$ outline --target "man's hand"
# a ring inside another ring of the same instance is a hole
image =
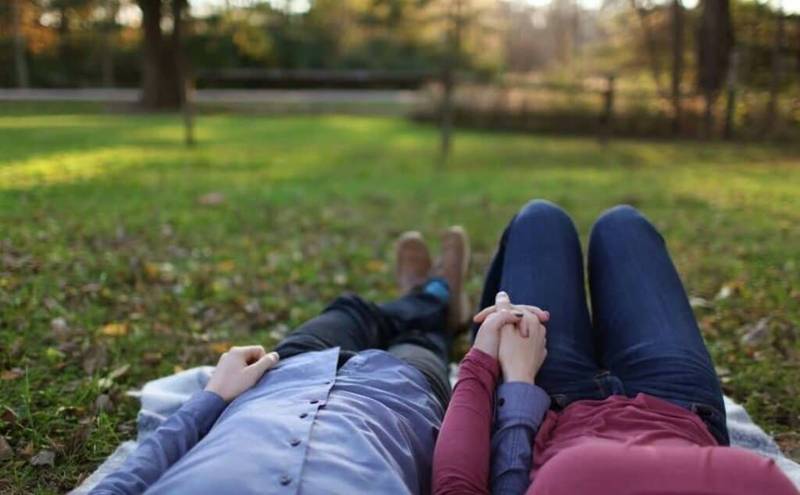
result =
[[[496,302],[494,306],[491,306],[493,312],[485,312],[485,310],[480,313],[482,324],[479,329],[474,342],[473,346],[496,359],[498,358],[498,351],[500,344],[500,330],[506,325],[513,327],[522,321],[523,312],[512,308],[508,296],[505,292],[499,292],[496,296]],[[475,321],[478,322],[477,315]]]
[[[266,353],[262,346],[247,346],[245,347],[233,347],[227,352],[222,355],[207,385],[205,390],[216,393],[228,403],[253,386],[266,371],[277,363],[280,356],[275,352]]]
[[[526,382],[532,384],[547,355],[546,344],[546,329],[537,315],[530,311],[523,310],[524,315],[521,322],[517,325],[519,329],[512,325],[505,325],[501,331],[498,357],[505,382]],[[524,329],[525,336],[520,330]]]

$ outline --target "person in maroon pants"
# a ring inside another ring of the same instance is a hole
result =
[[[680,280],[660,234],[646,218],[629,206],[613,208],[597,221],[590,236],[589,265],[592,317],[586,304],[583,263],[577,232],[568,215],[551,203],[536,200],[523,208],[506,229],[486,280],[481,312],[474,318],[479,327],[472,348],[465,358],[435,448],[433,466],[434,494],[613,494],[794,495],[799,493],[772,460],[729,446],[721,388]]]

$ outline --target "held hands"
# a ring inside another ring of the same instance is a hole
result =
[[[535,377],[542,365],[547,354],[546,347],[546,329],[542,323],[549,320],[549,313],[534,306],[512,305],[506,293],[501,291],[496,297],[495,305],[484,309],[473,318],[476,323],[482,323],[475,340],[474,347],[498,359],[506,382],[519,381],[533,384]]]
[[[214,392],[228,403],[255,384],[264,373],[278,362],[280,356],[275,352],[266,353],[262,346],[248,346],[244,347],[233,347],[221,356],[217,365],[205,389],[207,391]]]

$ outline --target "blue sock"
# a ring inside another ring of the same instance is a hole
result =
[[[433,277],[424,284],[422,288],[422,292],[432,295],[438,299],[444,304],[448,303],[450,294],[449,287],[445,279],[438,277]]]

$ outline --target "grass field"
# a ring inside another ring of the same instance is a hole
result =
[[[528,199],[549,198],[572,212],[584,240],[594,217],[616,203],[631,203],[645,212],[664,233],[689,292],[727,393],[741,401],[796,459],[800,451],[800,148],[682,142],[617,141],[604,148],[588,139],[466,132],[457,135],[455,153],[445,173],[436,172],[437,135],[435,129],[401,120],[342,116],[277,117],[205,115],[198,120],[199,146],[185,149],[177,116],[106,115],[89,106],[5,105],[0,108],[0,431],[12,450],[0,449],[0,493],[46,493],[66,491],[86,475],[120,442],[134,435],[137,402],[124,394],[150,379],[196,365],[214,363],[217,354],[231,343],[270,342],[319,310],[342,290],[353,290],[375,300],[394,296],[390,252],[395,236],[412,227],[434,240],[440,228],[461,222],[471,234],[475,254],[468,288],[474,301],[496,240],[509,217]]]

